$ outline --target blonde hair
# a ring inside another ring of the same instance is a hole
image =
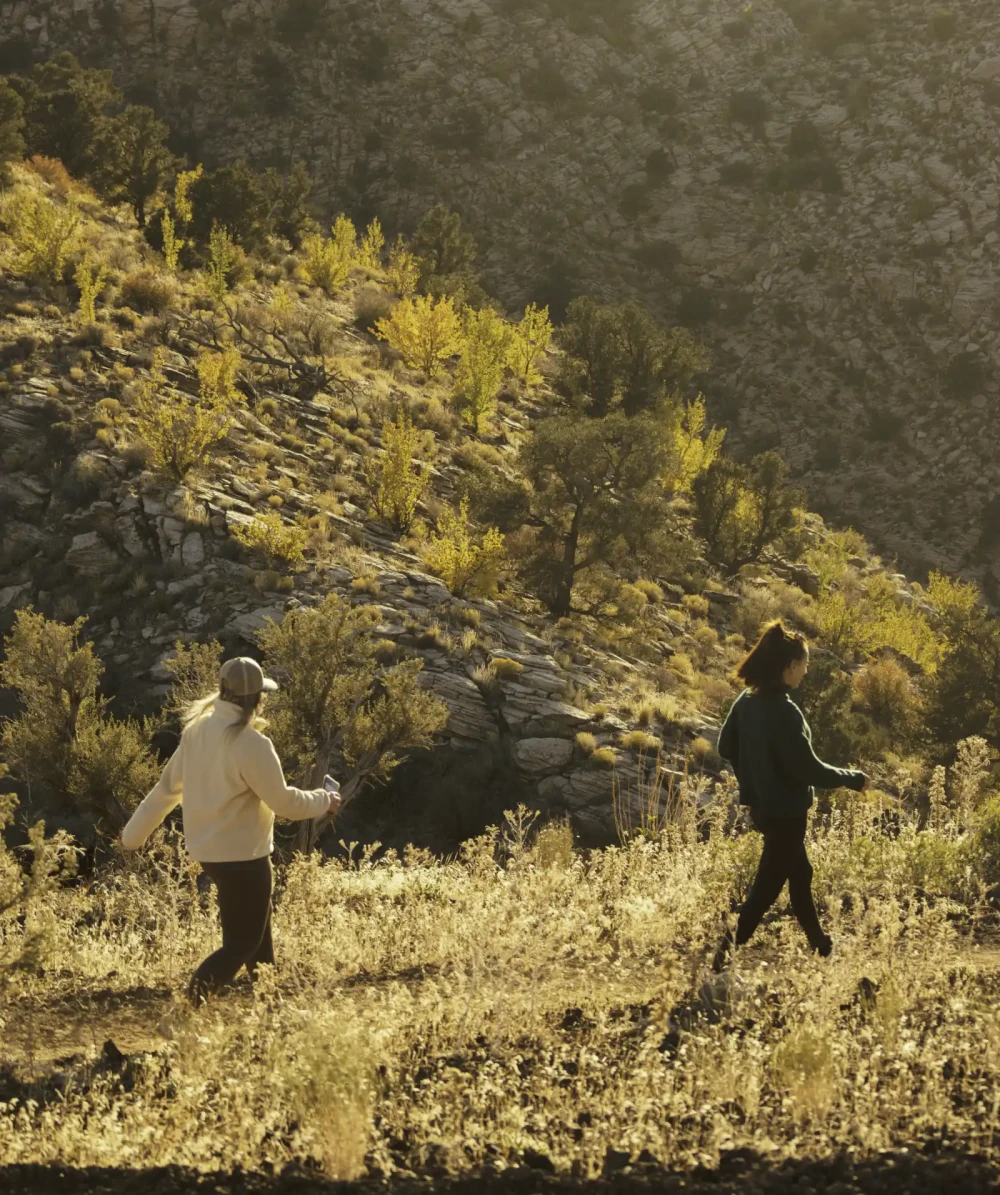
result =
[[[212,712],[217,702],[221,700],[236,706],[241,710],[241,717],[228,728],[227,735],[236,736],[256,721],[259,727],[266,723],[256,717],[264,696],[264,690],[246,696],[236,695],[223,686],[219,690],[190,703],[183,712],[182,725],[184,730]]]

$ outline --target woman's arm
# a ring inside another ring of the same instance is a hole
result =
[[[304,820],[320,816],[327,812],[331,803],[331,794],[323,789],[303,790],[287,785],[279,758],[270,739],[256,731],[246,730],[237,739],[241,775],[248,786],[276,815],[291,820]]]
[[[825,763],[818,758],[813,748],[809,729],[801,710],[790,700],[785,704],[784,713],[785,730],[778,745],[779,761],[793,778],[811,786],[830,789],[844,787],[860,791],[865,787],[866,775],[860,770],[836,768]]]
[[[182,801],[182,756],[184,741],[183,736],[180,744],[166,765],[158,782],[137,808],[122,832],[121,843],[125,850],[139,849],[166,817]]]

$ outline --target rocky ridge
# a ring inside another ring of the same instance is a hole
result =
[[[997,561],[993,523],[1000,468],[992,435],[997,409],[998,192],[995,153],[1000,34],[992,4],[962,0],[952,6],[953,26],[936,38],[924,7],[900,0],[867,11],[765,0],[741,13],[725,0],[637,4],[631,22],[552,18],[532,6],[482,0],[375,2],[335,10],[337,38],[298,35],[274,0],[142,3],[136,0],[19,0],[0,11],[5,62],[69,47],[114,68],[135,97],[155,101],[193,150],[216,162],[244,154],[259,164],[305,158],[319,175],[331,211],[346,202],[407,227],[431,201],[442,197],[461,209],[480,242],[489,288],[514,306],[532,293],[587,289],[610,298],[638,294],[664,319],[693,319],[716,350],[709,397],[744,449],[780,446],[822,513],[857,525],[912,572],[933,565],[966,570],[992,588]],[[838,179],[820,188],[764,184],[769,170],[788,166],[789,133],[802,120]]]

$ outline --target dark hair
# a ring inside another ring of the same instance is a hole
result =
[[[772,691],[781,687],[785,670],[792,664],[806,655],[807,647],[805,639],[800,633],[786,631],[781,620],[769,624],[762,633],[757,643],[737,669],[737,675],[744,684],[755,691]]]

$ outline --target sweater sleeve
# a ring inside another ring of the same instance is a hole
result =
[[[157,783],[139,805],[122,831],[121,844],[125,850],[136,850],[144,844],[155,829],[160,826],[169,813],[181,803],[183,786],[183,772],[182,765],[184,742],[183,736],[180,744],[166,765]]]
[[[281,764],[271,740],[260,733],[248,730],[239,736],[239,763],[242,776],[247,785],[276,815],[291,820],[305,820],[323,815],[330,807],[330,796],[324,789],[302,790],[286,784]]]
[[[742,698],[738,697],[731,707],[719,734],[718,745],[718,753],[735,768],[738,760],[739,750],[738,716],[738,708]]]
[[[813,749],[810,730],[803,714],[794,702],[788,701],[786,707],[787,735],[783,735],[779,755],[780,762],[788,773],[796,780],[814,787],[830,789],[844,787],[860,791],[864,785],[865,774],[858,770],[837,768],[829,765],[820,760]]]

